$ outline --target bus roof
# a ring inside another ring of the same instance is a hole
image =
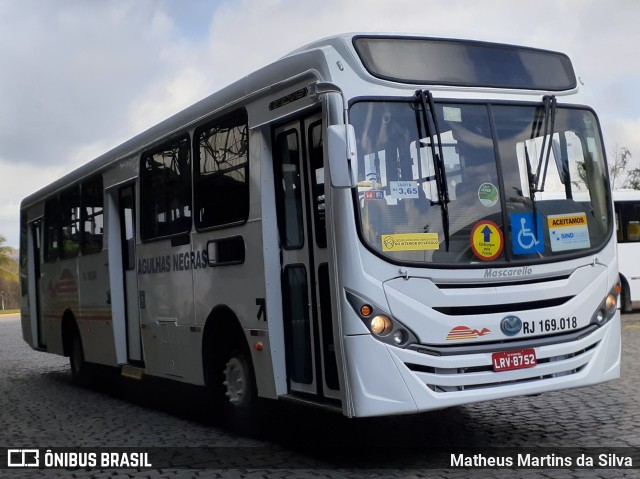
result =
[[[549,57],[566,69],[563,54],[517,46],[493,43],[436,38],[403,34],[346,33],[327,37],[308,44],[300,48],[223,88],[150,128],[25,198],[20,205],[22,209],[52,195],[71,184],[103,171],[116,161],[134,156],[160,142],[216,114],[247,103],[250,99],[271,94],[279,87],[295,80],[312,82],[317,80],[328,81],[347,68],[353,74],[370,82],[389,84],[390,80],[408,85],[420,82],[425,86],[436,83],[444,85],[471,86],[469,80],[463,81],[441,77],[424,80],[413,78],[409,74],[433,74],[433,70],[427,71],[415,70],[415,66],[437,62],[430,57],[431,62],[415,61],[427,53],[426,47],[434,55],[433,46],[446,47],[450,52],[466,48],[474,48],[495,54],[498,50],[513,57],[513,53],[527,52]],[[412,55],[388,55],[389,51],[397,53],[398,42],[408,42],[412,49]],[[409,62],[394,63],[399,57],[408,58]],[[387,76],[390,70],[396,72],[394,79]],[[330,56],[337,57],[339,61],[329,61]],[[548,70],[543,70],[544,77],[550,76]]]

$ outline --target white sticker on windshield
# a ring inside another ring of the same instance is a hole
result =
[[[590,241],[588,227],[587,218],[585,213],[573,213],[575,214],[552,215],[547,216],[548,226],[552,251],[561,251],[588,248],[590,247]]]
[[[399,198],[419,198],[418,191],[418,186],[417,181],[392,181],[389,183],[390,187],[390,195]]]
[[[443,107],[443,115],[445,121],[454,122],[462,122],[461,108],[453,107]]]

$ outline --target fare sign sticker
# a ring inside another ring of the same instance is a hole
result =
[[[392,181],[389,183],[390,189],[390,195],[399,198],[419,198],[418,189],[418,185],[417,181]]]
[[[483,220],[475,224],[470,235],[471,246],[474,253],[479,259],[486,261],[490,261],[499,257],[503,249],[504,243],[503,233],[495,222],[487,220]]]

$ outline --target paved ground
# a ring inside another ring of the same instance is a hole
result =
[[[27,447],[155,447],[163,454],[172,454],[175,467],[159,470],[0,470],[0,477],[159,478],[321,478],[522,477],[570,478],[575,477],[640,477],[640,469],[630,470],[615,469],[575,470],[564,468],[529,470],[489,469],[471,471],[458,469],[429,469],[423,460],[440,452],[450,453],[478,447],[546,447],[550,453],[558,456],[575,451],[563,448],[588,447],[640,448],[640,371],[636,364],[640,357],[640,314],[623,315],[623,370],[621,380],[593,387],[460,407],[419,415],[375,419],[351,420],[324,411],[280,405],[268,407],[266,416],[253,435],[238,435],[219,427],[207,419],[206,406],[199,389],[162,382],[130,382],[104,377],[101,385],[83,389],[72,384],[67,359],[33,351],[22,340],[17,316],[0,316],[0,446],[12,448]],[[198,470],[179,469],[180,464],[206,463],[209,468]],[[341,456],[336,452],[349,451]]]

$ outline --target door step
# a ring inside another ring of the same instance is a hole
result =
[[[288,394],[286,395],[278,396],[278,399],[283,401],[288,402],[307,405],[312,405],[319,408],[336,413],[342,413],[342,409],[340,401],[333,400],[328,398],[304,397],[297,395]]]
[[[131,379],[138,380],[142,379],[145,369],[129,365],[123,365],[121,372],[121,376]]]

